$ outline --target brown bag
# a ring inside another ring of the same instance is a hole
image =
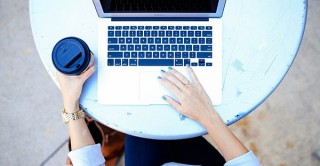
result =
[[[85,120],[92,135],[94,140],[96,143],[100,143],[102,147],[101,150],[104,157],[106,161],[105,165],[108,166],[115,166],[117,162],[121,157],[124,151],[125,138],[125,134],[122,133],[114,130],[106,126],[105,126],[86,115]],[[71,159],[67,156],[66,164],[68,165],[72,165]],[[69,151],[71,151],[71,143],[69,138]]]

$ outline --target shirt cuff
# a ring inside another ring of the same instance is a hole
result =
[[[252,151],[250,151],[246,153],[227,162],[224,166],[260,166],[260,164],[258,160]]]
[[[103,165],[105,162],[105,160],[102,154],[100,144],[94,144],[96,145],[91,145],[83,147],[79,149],[69,152],[68,155],[70,158],[74,166],[96,166]]]

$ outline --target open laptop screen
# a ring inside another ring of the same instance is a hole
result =
[[[144,17],[155,17],[160,16],[177,17],[178,12],[180,17],[190,16],[197,17],[221,17],[223,9],[225,4],[225,0],[93,0],[98,13],[99,17],[135,17],[139,16]]]
[[[215,13],[217,8],[218,2],[218,0],[163,0],[100,0],[105,2],[102,7],[103,7],[104,12],[121,13],[146,13],[144,12],[153,13],[160,13],[164,12],[169,13],[174,13],[178,12],[179,13],[184,12],[182,13],[188,12],[186,13],[192,12],[190,13],[208,12]]]

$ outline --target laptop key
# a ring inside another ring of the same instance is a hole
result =
[[[127,47],[127,45],[120,45],[120,50],[122,51],[126,51]]]
[[[130,52],[124,52],[124,58],[130,58]]]
[[[122,58],[123,57],[123,53],[121,52],[108,52],[108,58]]]
[[[114,37],[114,31],[108,31],[108,37]]]
[[[177,44],[183,44],[183,38],[177,38]]]
[[[135,45],[135,51],[141,51],[141,45]]]
[[[157,44],[161,44],[161,38],[155,38],[155,43]]]
[[[197,44],[198,42],[198,38],[192,38],[191,41],[192,44]]]
[[[212,45],[201,45],[201,51],[212,51]]]
[[[143,31],[137,31],[137,35],[138,37],[142,37],[143,35]]]
[[[180,45],[178,46],[179,50],[180,51],[185,51],[185,45]]]
[[[138,30],[143,30],[144,28],[144,26],[138,26]]]
[[[144,31],[144,36],[146,37],[150,37],[150,31]]]
[[[140,43],[142,44],[146,44],[147,39],[145,38],[140,38]]]
[[[212,38],[206,38],[206,44],[212,44]]]
[[[191,26],[191,30],[197,30],[197,26]]]
[[[172,59],[139,59],[138,61],[138,65],[141,66],[174,66],[174,60]]]
[[[204,30],[206,28],[203,26],[198,26],[199,31],[200,30]]]
[[[175,59],[175,66],[183,66],[183,59]]]
[[[145,58],[145,52],[139,52],[138,55],[139,58]]]
[[[182,58],[188,58],[188,52],[182,52]]]
[[[121,59],[115,59],[115,66],[121,66]]]
[[[114,30],[114,26],[108,26],[108,30]]]
[[[153,30],[159,30],[159,26],[153,26]]]
[[[122,66],[128,66],[128,59],[122,59]]]
[[[186,45],[186,51],[192,51],[192,45]]]
[[[162,30],[166,30],[167,28],[167,26],[161,26],[160,29]]]
[[[175,52],[175,58],[181,58],[181,52]]]
[[[189,30],[191,28],[188,26],[183,26],[183,30]]]
[[[130,31],[130,35],[131,37],[135,37],[136,35],[136,31]]]
[[[170,38],[169,41],[170,39],[170,44],[176,44],[176,38]]]
[[[108,38],[108,43],[111,44],[116,44],[118,42],[118,38]]]
[[[131,52],[131,58],[137,58],[137,52]]]
[[[120,37],[121,35],[121,31],[115,31],[115,35],[116,37]]]
[[[144,51],[148,51],[148,45],[142,45],[142,50]]]
[[[119,45],[108,45],[108,51],[119,51]]]
[[[212,37],[212,31],[202,31],[202,36],[205,37]]]
[[[177,30],[181,30],[182,28],[182,26],[176,26],[175,29]]]
[[[132,30],[136,30],[137,28],[137,26],[130,26],[131,31]]]
[[[133,51],[134,49],[134,45],[128,45],[128,51]]]
[[[162,38],[162,44],[168,44],[168,40],[170,39],[166,38]]]
[[[149,50],[151,51],[155,51],[156,47],[155,45],[149,45]]]
[[[212,26],[206,26],[206,30],[212,30]]]
[[[135,44],[139,44],[139,38],[133,38],[133,43]]]
[[[159,58],[159,52],[153,52],[153,58]]]
[[[174,30],[174,26],[168,26],[169,31],[170,30]]]
[[[152,52],[146,52],[146,58],[152,58]]]
[[[126,38],[126,43],[128,44],[132,44],[132,38]]]
[[[180,36],[184,37],[187,36],[187,31],[181,31],[180,34]]]
[[[148,38],[148,44],[154,44],[154,38]]]
[[[129,65],[132,66],[137,66],[137,59],[129,59]]]
[[[199,44],[205,44],[205,38],[199,38]]]
[[[196,53],[194,52],[190,52],[190,58],[195,58],[196,57]]]
[[[177,51],[177,45],[171,45],[171,51]]]
[[[129,30],[129,26],[123,26],[123,30]]]
[[[174,58],[174,53],[172,52],[168,52],[168,58]]]
[[[173,31],[173,36],[175,37],[179,37],[179,31]]]
[[[212,58],[212,52],[197,52],[197,58]]]
[[[109,66],[114,66],[114,59],[108,59],[107,64]]]
[[[123,37],[127,37],[129,32],[127,31],[122,31],[122,35]]]
[[[158,31],[151,31],[151,36],[153,37],[157,37],[158,35]]]
[[[195,36],[197,37],[201,37],[201,31],[195,31]]]
[[[160,58],[166,58],[166,52],[160,52]]]
[[[125,43],[125,38],[119,38],[119,43],[121,44]]]
[[[120,26],[116,26],[115,29],[117,30],[121,30],[123,28]]]
[[[163,51],[163,45],[157,45],[157,51]]]
[[[197,63],[193,62],[192,61],[191,66],[197,66]]]
[[[184,66],[185,66],[189,65],[190,67],[190,59],[184,59]]]
[[[212,63],[211,62],[207,62],[206,65],[207,66],[212,66]]]
[[[164,45],[164,51],[170,51],[170,45]]]
[[[172,37],[172,31],[166,31],[166,36],[168,37]]]
[[[188,37],[194,37],[194,31],[188,31]]]
[[[159,31],[159,36],[161,37],[165,36],[165,31]]]
[[[152,28],[152,26],[146,26],[145,29],[147,30],[151,30]]]

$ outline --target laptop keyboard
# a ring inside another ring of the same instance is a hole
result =
[[[108,54],[107,52],[108,60],[108,66],[184,66],[188,65],[193,66],[212,66],[212,26],[108,26]]]

